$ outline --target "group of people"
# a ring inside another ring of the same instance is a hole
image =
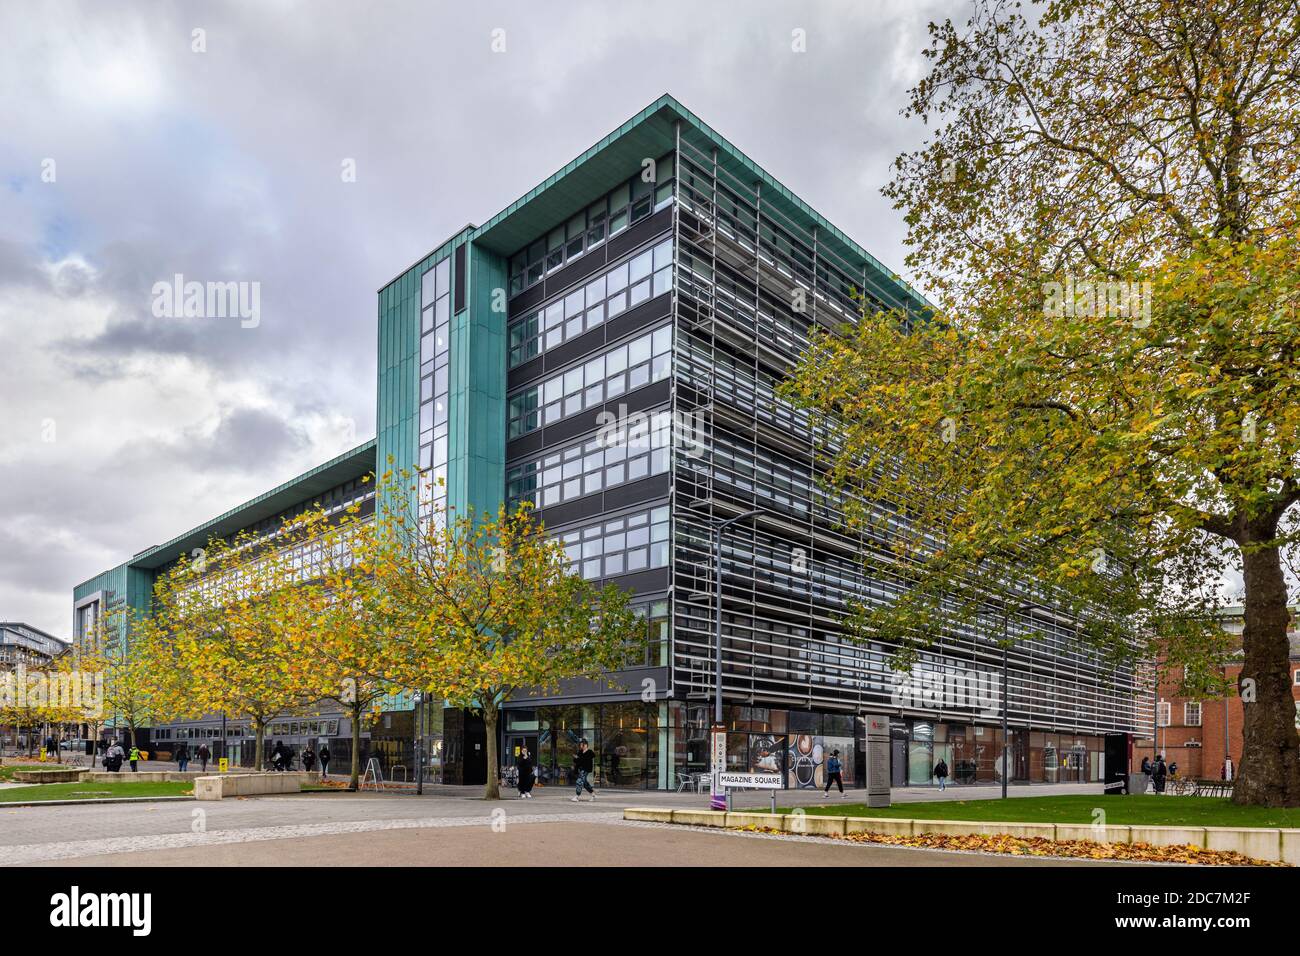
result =
[[[327,745],[321,744],[319,751],[313,749],[309,742],[303,748],[300,754],[304,771],[311,772],[319,761],[323,778],[328,776],[328,768],[331,756]],[[276,741],[270,754],[273,770],[282,772],[291,770],[294,758],[292,748],[281,741]]]
[[[133,745],[129,751],[129,755],[117,741],[111,741],[104,753],[102,764],[107,771],[116,773],[120,771],[124,760],[129,762],[131,772],[138,772],[138,762],[141,758],[141,753],[138,747]]]
[[[594,754],[586,738],[581,738],[573,760],[573,767],[575,775],[575,793],[570,802],[580,802],[583,792],[589,794],[592,801],[597,798],[592,783],[594,772]],[[521,746],[516,754],[515,766],[518,776],[517,786],[520,799],[533,799],[532,791],[537,781],[536,764],[535,759],[526,746]]]
[[[192,759],[197,759],[201,765],[201,772],[206,772],[211,753],[206,744],[200,744],[194,752],[194,758],[191,757],[188,743],[181,741],[177,745],[172,757],[177,761],[179,772],[186,772]]]
[[[592,782],[594,775],[594,754],[586,738],[581,738],[573,758],[573,767],[575,778],[575,792],[570,802],[580,802],[584,791],[595,801],[596,795]],[[516,756],[515,767],[518,774],[518,790],[520,799],[532,799],[532,791],[537,779],[535,759],[526,746],[521,746]],[[834,750],[827,762],[826,786],[825,791],[827,795],[832,784],[838,785],[840,795],[844,794],[841,763],[838,750]]]
[[[1166,789],[1168,779],[1177,777],[1178,764],[1174,762],[1167,764],[1163,754],[1157,754],[1156,759],[1153,763],[1150,758],[1144,756],[1141,766],[1141,772],[1150,776],[1155,793],[1164,793]]]

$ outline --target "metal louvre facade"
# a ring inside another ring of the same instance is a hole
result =
[[[689,443],[677,442],[673,450],[672,675],[675,696],[705,700],[714,689],[714,523],[757,507],[766,513],[727,529],[722,540],[723,644],[722,679],[725,699],[749,704],[988,721],[1000,717],[1000,703],[989,713],[976,696],[954,698],[937,690],[1000,679],[1002,653],[987,636],[974,633],[943,636],[920,658],[920,675],[900,681],[889,665],[890,648],[844,639],[842,624],[850,601],[887,602],[897,592],[895,582],[865,579],[857,556],[872,543],[845,534],[837,505],[816,483],[815,436],[804,413],[774,396],[774,386],[807,345],[811,324],[834,325],[859,310],[849,291],[858,288],[880,306],[916,309],[918,304],[873,274],[872,264],[846,256],[843,245],[823,242],[817,226],[805,228],[764,198],[763,182],[745,182],[719,164],[717,148],[680,125],[676,147],[674,409],[678,421],[693,421]],[[1010,726],[1091,734],[1144,731],[1152,725],[1151,700],[1133,669],[1106,670],[1074,637],[1068,622],[1035,611],[1031,629],[1041,636],[1019,642],[1009,653],[1008,708]],[[1028,617],[1011,617],[1010,632],[1031,633]]]

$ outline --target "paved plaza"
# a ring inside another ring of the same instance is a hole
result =
[[[206,802],[192,801],[47,807],[0,807],[0,865],[203,865],[376,865],[493,866],[603,864],[618,865],[813,865],[817,866],[1060,865],[1060,861],[1038,860],[839,843],[812,837],[725,832],[622,820],[622,809],[633,806],[703,807],[708,795],[606,790],[596,802],[570,803],[571,790],[547,788],[533,800],[482,801],[480,787],[438,787],[422,795],[322,793]],[[982,799],[999,795],[997,787],[977,787],[944,794],[929,788],[898,791],[895,803],[950,798]],[[1014,787],[1016,795],[1102,792],[1098,785]],[[781,792],[780,805],[808,805],[828,801],[819,791]],[[766,808],[765,794],[744,792],[734,801],[737,808]],[[845,804],[862,800],[863,791],[849,791]]]

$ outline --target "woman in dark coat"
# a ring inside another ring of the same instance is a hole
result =
[[[315,754],[310,744],[306,744],[301,755],[304,768],[305,771],[309,772],[313,770],[315,759]]]
[[[525,746],[521,747],[516,762],[518,773],[518,786],[520,798],[525,799],[532,798],[532,789],[536,781],[535,766],[534,759]]]

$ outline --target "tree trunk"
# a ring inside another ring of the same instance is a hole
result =
[[[254,770],[260,772],[264,769],[263,752],[265,732],[265,728],[263,723],[259,718],[254,718],[253,723],[255,734]]]
[[[1243,705],[1243,746],[1232,800],[1235,804],[1277,807],[1300,807],[1300,739],[1297,735],[1289,660],[1287,593],[1278,549],[1265,547],[1252,551],[1243,546],[1244,600],[1243,664],[1238,687]]]
[[[354,791],[359,790],[360,774],[361,714],[362,702],[358,699],[349,704],[351,723],[351,762],[349,790]]]
[[[497,734],[498,712],[495,706],[483,707],[483,714],[486,732],[487,752],[487,778],[485,788],[485,800],[500,800],[500,794],[499,785],[500,773],[497,754]]]

